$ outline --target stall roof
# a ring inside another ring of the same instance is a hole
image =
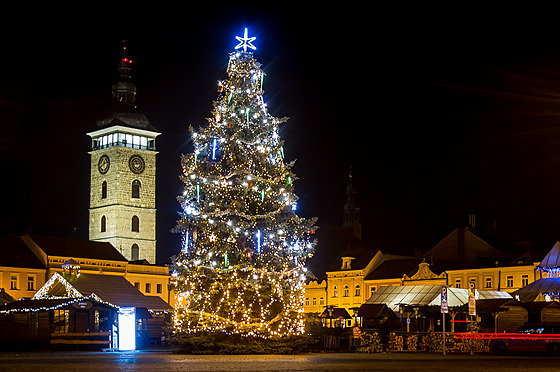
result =
[[[55,273],[49,280],[37,293],[42,295],[37,298],[62,297],[71,298],[79,296],[87,297],[94,294],[103,301],[119,307],[124,306],[144,307],[152,311],[171,311],[173,308],[158,296],[147,296],[143,294],[122,276],[110,275],[82,274],[65,279],[62,275]],[[43,287],[45,287],[45,292],[43,295]]]
[[[414,285],[410,286],[381,286],[365,304],[385,304],[394,311],[398,311],[399,304],[423,306],[439,306],[441,303],[441,285]],[[468,302],[468,290],[448,287],[448,307],[461,306]],[[479,291],[479,299],[506,298],[512,298],[510,294],[506,292],[496,291]]]
[[[519,296],[520,301],[525,302],[535,301],[541,294],[548,293],[555,293],[560,292],[560,278],[541,278],[516,291],[511,294],[514,296]]]

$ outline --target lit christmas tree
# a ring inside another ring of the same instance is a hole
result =
[[[190,128],[195,152],[183,156],[181,177],[185,184],[184,194],[178,197],[183,212],[178,227],[183,235],[182,252],[173,259],[172,271],[176,301],[174,324],[174,333],[214,332],[266,338],[302,334],[304,329],[303,315],[304,287],[307,271],[305,267],[306,258],[312,255],[315,243],[310,240],[316,219],[303,219],[296,214],[297,197],[293,192],[293,183],[297,178],[291,170],[293,163],[285,163],[283,143],[278,134],[278,126],[288,119],[274,117],[269,114],[263,98],[263,71],[249,50],[255,48],[245,29],[244,37],[236,37],[240,42],[229,58],[226,80],[218,82],[218,95],[208,125],[197,131]]]

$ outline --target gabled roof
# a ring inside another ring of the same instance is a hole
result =
[[[476,307],[477,311],[497,311],[501,307],[515,306],[519,306],[524,307],[524,304],[514,299],[508,298],[495,298],[493,299],[480,299],[476,301]]]
[[[543,259],[537,267],[545,271],[555,268],[560,268],[560,242],[557,241],[556,243],[548,253]]]
[[[46,269],[46,267],[25,243],[21,240],[19,236],[0,236],[0,266],[11,267],[25,268],[42,269]]]
[[[524,287],[517,290],[512,293],[512,296],[519,296],[520,301],[525,302],[535,301],[541,295],[544,293],[560,292],[560,278],[541,278],[531,283]]]
[[[43,310],[67,306],[69,301],[67,298],[50,298],[46,299],[23,299],[8,304],[0,307],[0,312],[25,312]],[[92,298],[88,298],[87,301],[93,302],[98,306],[105,306],[109,307],[111,305],[104,304],[99,302]]]
[[[529,310],[534,311],[541,311],[545,308],[549,307],[553,307],[560,308],[560,304],[556,301],[549,301],[551,302],[541,301],[536,302],[532,301],[534,302],[525,302],[524,304]]]
[[[62,297],[74,297],[78,295],[85,297],[94,294],[103,301],[119,307],[126,306],[144,307],[153,311],[169,311],[173,309],[158,296],[147,296],[143,294],[122,276],[116,275],[81,274],[78,276],[73,276],[67,279],[56,272],[37,293],[41,296],[47,296],[42,298],[48,298],[53,296]],[[47,286],[46,290],[42,289]],[[46,295],[42,294],[46,291]]]
[[[338,308],[336,307],[331,309],[331,315],[329,318],[329,310],[327,309],[326,308],[320,316],[320,317],[325,318],[333,319],[337,318],[344,319],[351,319],[350,315],[345,308]]]
[[[462,268],[470,268],[474,266],[479,266],[481,262],[495,262],[495,260],[511,260],[515,257],[500,251],[476,235],[468,229],[461,228],[457,228],[433,247],[431,250],[431,256],[437,259],[455,261],[462,265]]]
[[[394,318],[398,318],[394,312],[384,304],[370,304],[364,303],[366,304],[362,304],[358,310],[358,314],[360,317],[371,318],[377,318],[387,316]]]
[[[387,260],[383,262],[378,266],[370,273],[366,276],[365,280],[390,279],[401,279],[403,276],[403,274],[410,274],[415,271],[421,261],[421,258],[405,258],[401,259],[393,259]]]
[[[108,242],[101,242],[68,238],[64,238],[41,236],[33,235],[29,237],[49,256],[56,256],[80,258],[99,259],[118,261],[127,261],[123,255]]]

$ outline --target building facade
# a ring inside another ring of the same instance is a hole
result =
[[[123,277],[146,296],[157,296],[169,304],[173,304],[173,297],[169,290],[169,272],[167,266],[152,265],[142,262],[130,262],[117,251],[110,243],[102,242],[85,241],[66,238],[22,235],[0,237],[1,246],[8,252],[18,252],[10,260],[2,259],[0,270],[0,287],[15,300],[33,297],[38,289],[42,287],[54,273],[62,273],[64,264],[70,261],[80,267],[80,272],[84,274],[119,276]]]
[[[372,252],[364,248],[352,251],[343,250],[327,271],[326,280],[309,282],[306,287],[305,312],[321,313],[328,306],[345,309],[352,315],[352,309],[362,306],[381,286],[444,285],[455,288],[468,289],[470,282],[474,282],[477,290],[498,291],[513,293],[529,285],[545,276],[538,269],[539,262],[533,262],[528,258],[509,259],[489,244],[467,229],[456,229],[433,247],[429,253],[432,264],[419,257],[398,256],[384,253],[380,251]],[[315,300],[324,298],[323,302]]]

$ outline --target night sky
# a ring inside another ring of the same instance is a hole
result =
[[[469,214],[475,213],[481,232],[495,220],[495,236],[509,242],[532,240],[545,252],[560,238],[560,51],[560,26],[549,20],[551,10],[457,9],[382,9],[378,7],[313,9],[218,6],[125,17],[54,18],[34,16],[11,21],[1,27],[2,55],[0,62],[0,144],[2,185],[0,223],[1,233],[25,233],[88,238],[90,138],[85,134],[95,127],[101,107],[110,101],[123,39],[127,39],[128,57],[133,60],[133,76],[138,90],[137,106],[162,134],[158,139],[157,214],[158,263],[166,263],[179,249],[179,238],[168,231],[176,224],[178,205],[175,198],[183,190],[179,178],[179,155],[192,151],[187,127],[206,125],[216,95],[216,81],[224,78],[228,58],[245,26],[256,39],[254,54],[265,70],[265,100],[272,115],[291,118],[281,129],[287,160],[297,159],[295,170],[300,216],[319,218],[319,226],[340,225],[350,165],[362,212],[364,240],[368,248],[406,254],[431,247],[455,228],[467,226]]]

